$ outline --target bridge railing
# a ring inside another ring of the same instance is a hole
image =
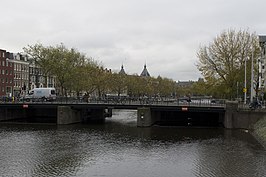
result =
[[[45,99],[33,99],[29,100],[21,99],[0,99],[0,104],[7,103],[28,103],[43,104],[47,103],[48,104],[111,104],[118,105],[116,104],[133,105],[159,105],[178,106],[206,106],[210,107],[215,106],[225,106],[225,100],[215,99],[217,100],[211,99],[189,99],[191,100],[183,99],[163,98],[157,99],[159,98],[134,97],[131,97],[116,99],[91,98],[75,97],[58,97],[53,101]]]
[[[166,106],[164,105],[173,106],[193,106],[220,107],[225,107],[225,104],[227,100],[221,99],[208,99],[200,98],[187,99],[159,98],[161,99],[156,98],[138,97],[131,97],[116,99],[93,98],[73,97],[57,97],[55,101],[51,101],[44,99],[35,99],[27,100],[15,98],[0,97],[0,104],[26,103],[43,104],[105,104],[122,105],[120,104],[129,105],[159,105]],[[266,102],[260,102],[261,106],[255,108],[251,108],[249,104],[244,104],[243,102],[239,102],[238,104],[238,108],[241,109],[266,109]]]
[[[260,102],[258,103],[260,104],[253,104],[255,103],[251,104],[249,103],[245,104],[242,102],[238,104],[238,109],[247,110],[255,110],[266,109],[266,102],[264,101]]]

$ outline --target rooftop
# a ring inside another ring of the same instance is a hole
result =
[[[144,68],[141,74],[139,75],[145,77],[150,77],[150,75],[147,69],[146,65],[145,63]]]

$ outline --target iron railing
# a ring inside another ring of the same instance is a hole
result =
[[[211,99],[193,99],[189,100],[185,99],[161,98],[160,99],[154,98],[135,97],[131,98],[130,97],[124,98],[111,99],[95,98],[87,98],[85,99],[81,97],[57,97],[56,100],[51,100],[43,98],[22,99],[6,98],[0,98],[0,104],[8,103],[12,104],[13,103],[34,103],[38,104],[40,103],[45,104],[43,103],[50,104],[111,104],[116,105],[120,104],[129,105],[159,105],[180,106],[200,106],[217,107],[217,106],[221,107],[225,107],[225,101],[227,100],[215,99],[217,100]]]

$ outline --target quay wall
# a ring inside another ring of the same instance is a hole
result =
[[[58,125],[71,124],[81,122],[81,111],[72,109],[70,106],[58,106],[57,111],[57,123]]]
[[[224,127],[226,128],[233,129],[231,128],[246,129],[252,130],[254,129],[254,125],[260,120],[266,118],[266,110],[262,109],[254,109],[256,110],[248,109],[242,109],[238,107],[238,103],[236,102],[227,102],[226,105],[226,110],[224,118]]]
[[[266,119],[264,116],[264,118],[259,120],[259,121],[254,124],[254,132],[253,130],[252,134],[264,147],[266,150]]]

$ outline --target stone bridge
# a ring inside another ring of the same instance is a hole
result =
[[[137,126],[142,127],[151,126],[155,124],[162,125],[193,126],[221,126],[227,128],[235,128],[252,129],[254,123],[255,123],[266,115],[266,111],[263,109],[257,110],[253,110],[241,108],[237,102],[227,102],[224,104],[180,103],[169,102],[153,104],[146,104],[134,102],[126,103],[107,103],[101,102],[93,103],[67,102],[69,103],[57,102],[33,102],[29,103],[0,103],[0,122],[13,121],[40,122],[47,123],[64,124],[95,122],[104,122],[106,117],[112,117],[112,109],[132,109],[137,110]]]

